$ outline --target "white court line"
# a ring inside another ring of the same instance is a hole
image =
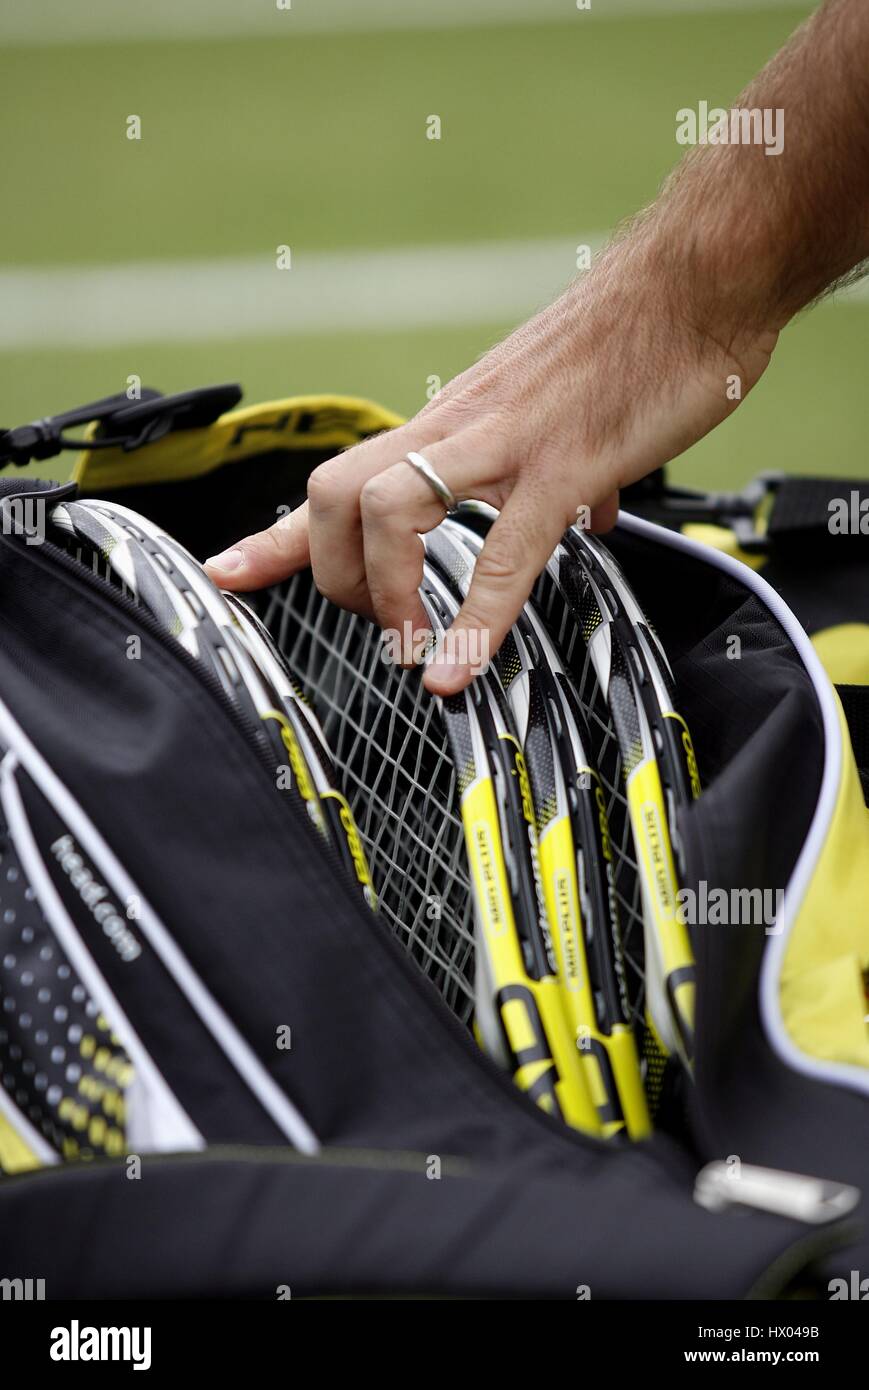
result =
[[[277,270],[274,255],[182,262],[147,262],[90,267],[2,268],[0,272],[0,349],[105,347],[128,343],[229,339],[371,329],[395,329],[512,321],[529,313],[555,296],[576,275],[576,241],[567,239],[408,247],[353,253],[306,253],[294,249],[292,269]],[[602,238],[584,239],[596,249]]]
[[[362,252],[293,253],[292,269],[277,270],[274,255],[175,262],[153,261],[90,267],[0,268],[0,351],[49,348],[88,349],[134,343],[280,337],[349,331],[405,330],[519,321],[550,301],[576,276],[576,246],[586,244],[596,253],[606,238],[596,234],[583,237],[396,248]],[[839,296],[836,302],[869,302],[869,282],[865,281]]]
[[[578,12],[576,0],[292,0],[288,8],[278,9],[278,0],[37,0],[0,0],[0,41],[5,47],[154,40],[206,40],[251,37],[286,37],[296,34],[357,32],[410,29],[421,30],[511,24],[531,26],[572,20],[588,24],[628,18],[784,9],[793,9],[796,19],[809,12],[812,0],[679,0],[591,0],[591,9]]]

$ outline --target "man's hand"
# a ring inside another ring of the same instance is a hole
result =
[[[270,584],[310,563],[322,594],[399,632],[428,628],[419,596],[424,533],[441,523],[445,506],[405,459],[409,449],[421,452],[456,497],[485,500],[501,510],[479,558],[471,589],[454,627],[485,630],[490,652],[496,651],[563,532],[580,515],[601,531],[615,523],[619,489],[677,456],[729,414],[763,374],[783,323],[869,251],[869,203],[865,175],[859,197],[819,139],[856,101],[862,124],[838,134],[860,166],[869,142],[869,110],[865,106],[869,63],[869,5],[863,0],[833,0],[792,39],[739,104],[785,108],[785,152],[771,160],[758,148],[710,146],[692,152],[658,200],[565,295],[456,378],[410,422],[321,465],[310,477],[307,506],[208,563],[213,579],[225,587],[245,590]],[[471,668],[435,661],[425,670],[428,689],[446,695],[469,683]],[[851,95],[841,84],[858,45]],[[825,115],[804,117],[814,100]]]
[[[718,423],[734,407],[727,395],[727,378],[736,373],[748,390],[766,366],[775,335],[762,335],[726,350],[679,317],[673,295],[650,258],[640,266],[635,248],[625,243],[582,282],[449,385],[408,424],[366,442],[321,465],[310,477],[307,505],[268,530],[239,543],[241,563],[230,571],[210,561],[213,577],[232,588],[259,588],[311,563],[319,590],[335,603],[373,617],[384,629],[425,630],[428,624],[417,591],[422,575],[422,534],[442,522],[445,507],[404,459],[409,450],[420,450],[457,497],[483,499],[501,510],[478,560],[472,587],[455,626],[488,630],[489,651],[495,652],[563,532],[586,507],[596,530],[614,525],[620,488],[671,458]],[[468,683],[470,669],[430,664],[425,683],[440,694]]]

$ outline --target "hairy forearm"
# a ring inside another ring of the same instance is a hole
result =
[[[657,202],[637,218],[626,239],[650,258],[663,282],[683,287],[679,297],[701,330],[733,335],[781,328],[792,316],[869,258],[869,0],[827,0],[734,102],[732,109],[780,112],[781,152],[770,156],[759,143],[705,144],[692,149],[664,186]]]
[[[795,314],[869,258],[869,0],[827,0],[739,97],[730,110],[783,113],[753,141],[697,144],[668,179],[655,202],[622,227],[588,272],[576,278],[563,296],[510,335],[435,397],[416,419],[438,439],[477,420],[496,432],[503,420],[508,458],[527,464],[552,451],[568,472],[565,490],[591,506],[684,451],[736,409],[764,373],[781,329]]]

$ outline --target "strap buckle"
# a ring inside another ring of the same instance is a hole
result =
[[[677,529],[687,522],[724,525],[732,530],[741,549],[753,553],[765,552],[768,547],[767,524],[776,493],[787,475],[783,471],[765,470],[740,491],[705,491],[667,485],[662,469],[627,490],[626,505],[629,511],[635,498],[639,512]]]

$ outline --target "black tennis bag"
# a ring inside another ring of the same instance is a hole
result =
[[[279,1297],[342,1294],[708,1299],[781,1296],[794,1288],[826,1299],[869,1264],[864,1193],[869,1187],[869,1064],[864,973],[869,962],[869,845],[861,776],[866,771],[869,579],[861,540],[823,547],[804,543],[826,530],[833,482],[762,524],[758,509],[789,489],[779,480],[748,500],[671,496],[660,480],[639,491],[608,542],[643,598],[674,666],[683,711],[693,732],[704,792],[680,821],[692,889],[783,891],[774,922],[697,929],[696,1079],[672,1084],[653,1139],[629,1145],[590,1139],[547,1117],[495,1067],[381,915],[371,912],[296,800],[279,791],[247,725],[219,688],[144,611],[41,534],[41,510],[69,496],[111,496],[155,520],[203,559],[298,503],[314,465],[398,418],[364,401],[319,396],[230,411],[238,393],[218,390],[104,403],[0,437],[10,462],[57,453],[67,423],[95,421],[71,484],[8,475],[2,484],[0,551],[0,1277],[44,1279],[47,1298]],[[59,1154],[40,1135],[47,1106],[68,1137]],[[54,1044],[38,1072],[39,1034]]]

